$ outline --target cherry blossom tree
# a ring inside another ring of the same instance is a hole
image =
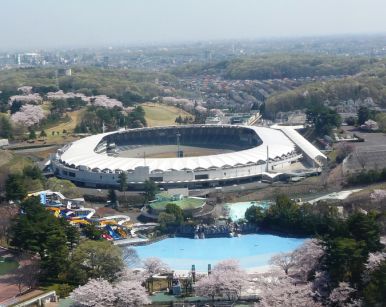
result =
[[[309,239],[304,242],[299,248],[292,252],[295,264],[295,268],[296,274],[302,281],[307,281],[308,276],[310,272],[315,272],[320,264],[320,260],[324,253],[324,249],[320,241],[316,239]]]
[[[160,259],[156,257],[151,257],[149,258],[148,258],[144,261],[143,266],[146,273],[149,277],[154,275],[164,273],[168,271],[170,271],[170,269],[166,263],[165,263]]]
[[[42,103],[43,99],[42,98],[38,93],[33,93],[35,94],[28,93],[30,94],[20,95],[15,95],[10,97],[9,100],[9,105],[11,105],[16,101],[18,101],[22,103],[38,104]]]
[[[242,289],[247,286],[247,281],[248,277],[246,272],[240,268],[239,263],[235,260],[224,260],[216,265],[210,274],[200,279],[196,282],[195,287],[196,294],[203,296],[210,297],[214,300],[215,296],[227,297],[229,300],[233,300],[235,301],[240,297]]]
[[[386,253],[384,252],[376,252],[374,253],[369,253],[369,255],[367,261],[365,265],[365,270],[364,270],[362,278],[364,282],[368,282],[370,279],[370,277],[371,273],[375,271],[380,266],[382,262],[386,260]]]
[[[301,246],[292,252],[288,253],[281,253],[273,256],[270,260],[270,264],[275,265],[281,268],[288,276],[290,268],[292,270],[292,275],[296,275],[304,281],[306,281],[309,273],[315,270],[320,263],[320,259],[324,253],[324,249],[318,240],[314,239],[310,239],[305,241]]]
[[[122,307],[127,306],[143,306],[150,303],[146,290],[142,285],[140,278],[136,279],[137,276],[125,271],[118,279],[115,283],[111,284],[106,280],[101,278],[95,279],[90,279],[86,284],[75,289],[70,295],[71,299],[74,300],[75,304],[79,306],[93,306],[97,307],[116,306]]]
[[[51,101],[60,100],[64,100],[76,98],[80,98],[82,101],[86,102],[90,102],[90,97],[88,97],[85,95],[81,93],[77,93],[69,92],[65,93],[61,90],[60,90],[56,92],[48,92],[46,95],[47,99]]]
[[[125,281],[136,280],[142,282],[144,282],[146,278],[146,277],[143,271],[139,270],[133,270],[127,267],[123,269],[116,274],[116,279],[118,282],[121,281]]]
[[[17,89],[17,90],[23,94],[23,95],[27,95],[32,93],[33,86],[32,88],[32,86],[22,86]]]
[[[195,110],[199,113],[205,113],[207,112],[207,108],[206,108],[202,106],[199,105],[195,107]]]
[[[97,95],[99,96],[94,96],[92,100],[93,100],[93,105],[108,108],[112,108],[116,107],[123,108],[123,103],[115,99],[109,97],[105,95]]]
[[[370,199],[375,202],[378,202],[384,200],[386,197],[386,190],[375,189],[370,195]]]
[[[39,106],[38,106],[27,104],[28,105],[23,105],[19,111],[13,114],[11,118],[13,122],[24,125],[28,127],[32,126],[39,123],[45,116],[43,112],[43,109]]]
[[[124,280],[117,282],[114,286],[114,292],[116,299],[115,306],[121,307],[130,306],[142,306],[146,305],[150,303],[150,301],[146,292],[146,289],[142,286],[140,281],[136,280]]]
[[[318,298],[324,301],[326,297],[328,297],[330,290],[330,277],[327,271],[316,271],[313,283],[313,290]]]
[[[316,301],[312,286],[312,283],[296,283],[291,277],[274,272],[270,272],[266,274],[261,274],[257,279],[256,286],[260,291],[261,302],[255,306],[274,307],[284,306],[293,307],[297,306],[318,307],[323,305]]]
[[[116,298],[114,289],[112,285],[107,281],[101,278],[96,279],[91,279],[84,285],[77,288],[70,294],[70,298],[74,301],[76,305],[81,306],[106,307],[111,306],[115,306]]]
[[[356,292],[355,288],[350,287],[348,283],[344,282],[340,282],[338,287],[335,288],[330,294],[329,298],[332,305],[339,306],[357,306],[354,304],[356,304],[351,298],[352,294]]]

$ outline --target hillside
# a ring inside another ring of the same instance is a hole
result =
[[[146,103],[141,105],[145,112],[145,118],[147,123],[149,127],[160,126],[175,125],[175,119],[179,116],[184,117],[188,116],[189,117],[193,117],[191,114],[183,110],[173,106],[158,104],[150,103]]]

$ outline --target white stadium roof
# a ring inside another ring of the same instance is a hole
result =
[[[315,161],[321,162],[327,160],[327,157],[299,133],[294,129],[298,128],[300,127],[294,126],[284,126],[274,125],[270,127],[281,131],[289,138],[310,158]]]
[[[96,153],[94,150],[101,141],[104,136],[117,133],[124,133],[128,131],[118,131],[95,135],[84,138],[67,145],[63,149],[64,152],[60,155],[60,161],[73,167],[84,166],[92,169],[97,168],[101,170],[108,169],[112,171],[119,169],[124,171],[133,170],[137,167],[148,165],[150,172],[173,170],[188,170],[231,167],[239,165],[255,164],[260,161],[266,161],[268,145],[269,158],[273,159],[293,153],[295,149],[295,145],[282,131],[264,127],[244,126],[242,128],[248,128],[255,131],[262,141],[261,145],[250,149],[227,153],[206,156],[175,158],[135,158],[115,157],[104,154]]]

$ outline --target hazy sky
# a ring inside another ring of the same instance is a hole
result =
[[[154,42],[168,42],[202,40],[233,39],[321,35],[355,33],[386,33],[386,0],[0,0],[0,49],[75,46],[85,46],[130,44]]]

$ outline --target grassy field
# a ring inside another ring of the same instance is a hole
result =
[[[167,201],[155,202],[150,204],[150,207],[158,211],[164,211],[166,208],[167,204],[171,204],[171,203],[175,204],[181,208],[183,210],[190,210],[197,209],[201,207],[202,207],[205,202],[205,201],[201,199],[189,198],[185,198],[181,200],[171,201]]]
[[[12,153],[9,151],[4,150],[0,150],[0,167],[8,163],[13,157]]]
[[[145,118],[149,127],[160,126],[164,126],[171,125],[175,124],[175,119],[180,115],[183,117],[187,116],[192,117],[191,114],[183,110],[173,106],[151,103],[146,103],[141,105],[145,111]]]
[[[17,155],[13,153],[10,151],[6,151],[0,150],[0,160],[5,157],[5,163],[0,163],[0,174],[3,170],[7,170],[12,173],[18,173],[22,172],[23,168],[28,165],[32,165],[32,161],[22,156]]]
[[[60,132],[61,135],[63,130],[67,130],[68,132],[72,132],[76,126],[80,121],[83,113],[84,113],[85,109],[69,112],[66,114],[70,117],[70,121],[62,122],[57,125],[46,130],[46,132],[49,139],[52,135],[52,132]]]

